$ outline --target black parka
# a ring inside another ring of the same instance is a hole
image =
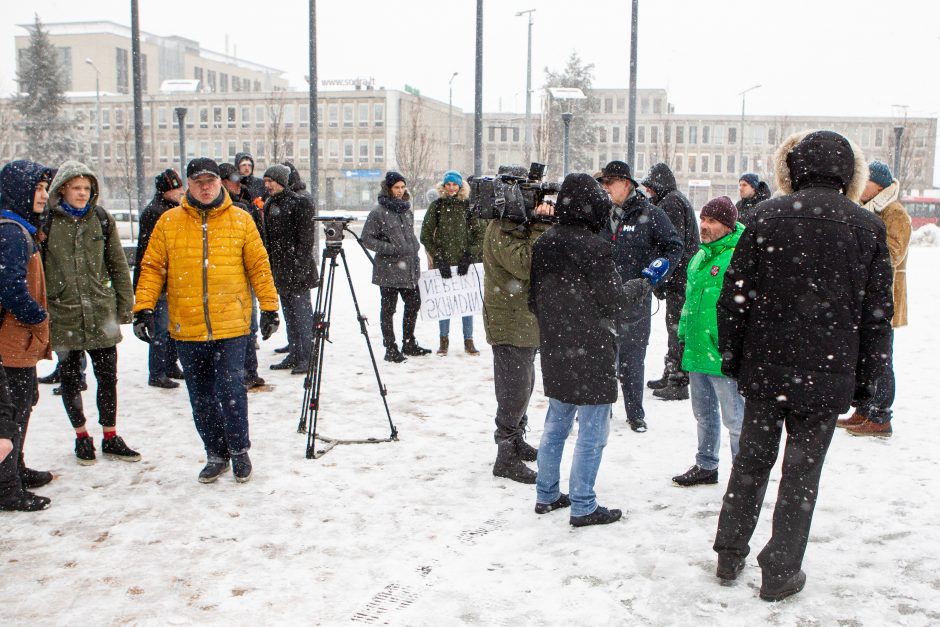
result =
[[[747,226],[752,214],[757,205],[771,197],[770,189],[766,182],[760,181],[754,195],[748,198],[742,198],[737,201],[736,206],[738,213],[737,221]]]
[[[625,201],[622,215],[613,226],[607,221],[600,231],[601,236],[610,243],[615,264],[623,281],[641,277],[641,271],[656,259],[662,257],[669,261],[671,275],[679,262],[684,250],[682,241],[668,217],[663,210],[649,202],[643,195],[637,192]]]
[[[135,256],[136,260],[133,271],[133,286],[136,291],[136,289],[140,273],[140,266],[139,261],[143,259],[148,244],[152,233],[155,226],[160,217],[168,210],[178,205],[178,203],[172,203],[164,198],[162,192],[156,192],[151,201],[140,215],[139,230]]]
[[[791,137],[778,151],[778,184],[786,195],[761,203],[739,241],[725,277],[718,305],[718,338],[723,373],[738,380],[738,389],[745,398],[775,402],[785,408],[819,412],[841,413],[867,400],[891,350],[892,274],[884,224],[843,193],[856,197],[868,174],[864,157],[839,135],[825,131]]]
[[[652,202],[666,213],[683,244],[683,251],[678,264],[668,277],[654,291],[661,300],[668,294],[684,295],[686,282],[688,263],[699,249],[700,239],[698,222],[690,200],[678,189],[674,174],[665,163],[657,163],[652,166],[647,177],[643,180],[643,184],[655,192],[655,197]]]
[[[308,197],[299,195],[287,188],[283,191],[268,198],[265,202],[263,210],[265,241],[276,288],[279,293],[295,293],[316,287],[319,278],[314,252],[316,223],[312,219],[315,215],[312,201]]]

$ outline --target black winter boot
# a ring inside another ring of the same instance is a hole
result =
[[[412,338],[404,340],[402,346],[402,354],[409,356],[424,356],[429,354],[433,351],[422,347],[417,344],[416,339],[412,337]]]
[[[608,509],[604,507],[598,506],[595,511],[590,514],[582,516],[569,516],[569,522],[571,526],[579,527],[608,524],[615,522],[621,519],[622,515],[622,511],[618,509]]]
[[[493,475],[497,477],[505,478],[525,484],[534,484],[536,481],[536,472],[527,467],[519,456],[516,449],[516,442],[513,440],[508,440],[498,443],[498,452],[496,461],[493,467]]]
[[[689,380],[687,374],[683,372],[675,373],[669,375],[667,385],[660,389],[654,390],[653,396],[665,400],[685,400],[689,398]]]
[[[517,454],[523,461],[532,462],[536,461],[538,450],[534,447],[530,445],[521,437],[520,437],[515,440]]]
[[[127,446],[122,437],[115,435],[110,438],[102,439],[102,452],[106,458],[116,460],[130,462],[137,462],[141,460],[141,455],[136,451]]]
[[[229,466],[229,460],[209,460],[200,472],[198,476],[198,482],[206,484],[215,482],[218,478],[228,470]]]
[[[251,461],[247,451],[232,456],[232,464],[233,474],[236,482],[243,483],[249,481],[253,470]]]
[[[384,359],[386,361],[394,363],[401,363],[407,360],[407,359],[398,348],[396,343],[392,343],[387,345],[386,352]]]
[[[663,373],[661,378],[653,380],[649,380],[646,384],[649,389],[655,390],[659,390],[664,388],[668,385],[669,379],[669,372],[668,370]]]
[[[44,510],[50,505],[51,501],[48,497],[40,496],[26,490],[23,490],[13,495],[0,500],[0,511],[14,511],[31,512]]]
[[[28,468],[25,463],[22,450],[19,455],[18,470],[23,489],[31,489],[41,487],[51,482],[54,478],[51,472],[45,471],[39,471]]]

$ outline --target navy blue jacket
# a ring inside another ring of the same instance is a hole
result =
[[[0,305],[5,310],[9,310],[17,320],[24,324],[38,324],[46,319],[47,313],[29,294],[27,286],[27,264],[37,249],[36,241],[26,236],[21,227],[16,224],[2,223],[0,227]],[[20,223],[32,233],[36,232],[40,218],[32,212],[33,201],[37,184],[44,179],[51,180],[51,171],[43,165],[18,159],[6,165],[0,173],[0,208],[4,217]]]
[[[657,258],[664,257],[670,262],[670,275],[679,264],[684,250],[683,243],[671,221],[663,210],[652,204],[642,194],[636,193],[625,202],[623,215],[612,231],[609,220],[600,233],[611,243],[615,265],[623,282],[641,277],[641,271]]]

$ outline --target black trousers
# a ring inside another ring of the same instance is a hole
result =
[[[13,498],[22,491],[20,476],[22,471],[23,449],[29,421],[33,406],[37,400],[36,391],[37,387],[35,367],[23,368],[1,367],[6,383],[0,381],[0,403],[12,407],[12,418],[18,431],[12,439],[13,449],[0,465],[0,500]]]
[[[665,315],[667,331],[667,351],[664,361],[666,373],[681,374],[686,376],[681,377],[686,385],[688,377],[683,371],[681,366],[682,360],[682,346],[679,341],[678,334],[678,328],[682,310],[685,300],[685,295],[684,291],[680,293],[669,293],[666,297],[666,304]]]
[[[782,430],[786,426],[786,444],[780,482],[773,517],[772,536],[758,556],[765,580],[784,580],[800,570],[808,539],[824,460],[833,436],[837,414],[804,412],[779,408],[774,402],[746,399],[739,454],[735,458],[719,519],[714,548],[716,552],[745,557],[749,552],[749,542],[758,521],[771,470],[777,458]]]
[[[526,412],[534,388],[535,378],[534,359],[538,349],[508,345],[496,345],[492,346],[494,362],[494,384],[497,403],[496,428],[494,435],[496,442],[515,440],[523,435],[527,422]]]
[[[99,424],[104,427],[112,427],[116,426],[117,400],[117,354],[116,347],[88,350],[91,359],[93,370],[97,383],[97,407],[99,415]],[[82,351],[74,350],[67,353],[60,363],[62,398],[65,409],[73,428],[83,427],[86,423],[80,389]]]
[[[420,292],[418,288],[409,289],[388,287],[380,287],[381,301],[380,319],[384,345],[388,347],[396,343],[393,321],[397,306],[398,296],[400,295],[404,303],[402,338],[403,342],[414,339],[414,332],[421,303]]]

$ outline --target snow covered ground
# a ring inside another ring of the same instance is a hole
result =
[[[145,458],[135,465],[101,459],[94,467],[80,467],[74,461],[72,433],[60,401],[45,385],[31,424],[26,457],[33,467],[53,470],[58,479],[40,492],[53,498],[52,508],[36,514],[1,514],[4,531],[0,540],[1,624],[162,624],[623,625],[940,625],[940,507],[937,361],[940,248],[912,248],[909,262],[910,326],[898,332],[896,342],[897,390],[895,436],[888,440],[861,439],[837,432],[826,466],[805,567],[809,579],[804,593],[775,605],[756,598],[761,574],[754,557],[768,537],[777,482],[774,474],[746,568],[735,585],[721,587],[714,576],[715,557],[711,547],[731,455],[723,443],[720,485],[683,490],[669,480],[693,463],[696,435],[689,402],[661,402],[647,395],[649,433],[631,433],[619,405],[596,487],[601,504],[625,509],[623,521],[606,527],[572,529],[565,509],[542,517],[533,514],[534,488],[494,478],[492,362],[479,319],[474,330],[483,355],[413,358],[401,365],[379,363],[400,442],[338,447],[319,460],[304,459],[305,438],[296,433],[302,379],[266,369],[278,358],[271,350],[285,343],[284,331],[261,346],[260,361],[273,390],[249,395],[255,474],[248,484],[236,484],[230,474],[208,487],[195,481],[205,457],[194,428],[185,390],[158,390],[146,386],[146,347],[126,328],[120,351],[119,431]],[[320,432],[337,437],[387,437],[388,426],[345,283],[337,281],[332,340],[327,349]],[[370,285],[368,262],[351,240],[346,249],[374,347],[379,351],[378,290]],[[658,375],[665,346],[663,309],[656,314],[646,373]],[[546,405],[539,382],[531,404],[531,442],[538,442]],[[419,324],[419,342],[436,348],[437,325]],[[92,380],[85,401],[91,423],[96,422]]]

